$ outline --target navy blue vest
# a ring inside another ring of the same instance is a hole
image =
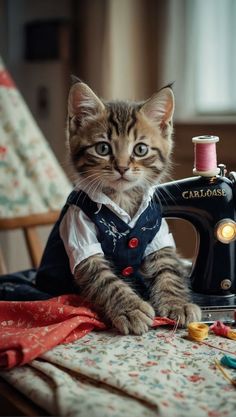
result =
[[[103,250],[105,258],[109,260],[113,266],[113,270],[139,294],[144,298],[148,298],[148,284],[138,271],[143,258],[146,247],[153,239],[160,228],[161,222],[161,210],[155,194],[148,206],[140,216],[133,228],[128,225],[103,204],[99,210],[97,203],[94,202],[83,192],[72,191],[68,198],[59,218],[52,231],[49,237],[36,278],[36,283],[37,287],[44,291],[57,295],[70,292],[78,292],[78,287],[75,287],[73,276],[70,270],[69,261],[64,245],[59,233],[59,227],[62,219],[70,205],[75,205],[81,208],[88,217],[93,221],[96,226],[98,234],[97,237]]]

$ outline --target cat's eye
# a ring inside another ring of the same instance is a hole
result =
[[[112,151],[110,145],[105,142],[98,142],[100,143],[96,144],[95,149],[97,153],[98,154],[102,156],[106,156],[112,153]]]
[[[136,156],[141,157],[145,156],[148,152],[148,145],[147,145],[143,143],[139,143],[134,147],[133,151]]]

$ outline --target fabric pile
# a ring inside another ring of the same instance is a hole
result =
[[[31,361],[59,344],[72,342],[81,338],[94,329],[100,330],[104,330],[108,327],[98,316],[88,303],[85,303],[80,296],[71,294],[61,296],[47,300],[33,301],[0,301],[0,368],[6,369],[25,364]],[[161,325],[174,325],[174,321],[167,318],[156,318],[153,323],[154,328]]]

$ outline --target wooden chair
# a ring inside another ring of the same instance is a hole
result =
[[[33,214],[28,216],[24,216],[15,218],[0,218],[0,232],[3,231],[21,229],[24,235],[29,255],[31,262],[31,266],[37,268],[40,262],[43,250],[42,244],[36,227],[51,225],[55,223],[59,215],[59,211],[50,211],[50,212],[39,214]],[[0,274],[7,274],[7,269],[3,254],[0,247]]]

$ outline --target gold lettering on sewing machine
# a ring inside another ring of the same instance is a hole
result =
[[[187,190],[183,192],[182,193],[182,197],[185,199],[205,198],[208,197],[217,197],[226,196],[226,193],[224,189],[218,188],[214,188],[216,189],[210,189],[192,190]]]

